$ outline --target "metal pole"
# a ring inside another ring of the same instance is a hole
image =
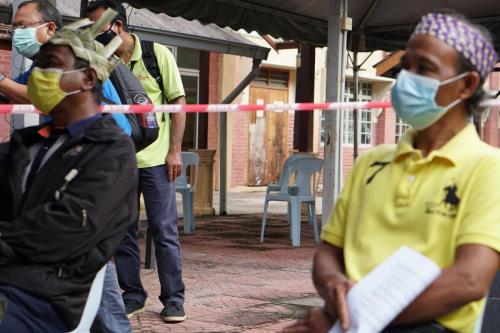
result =
[[[348,0],[329,0],[328,35],[327,66],[326,99],[330,101],[343,101],[344,97],[346,51],[347,30],[343,29],[342,23],[346,21],[342,19],[347,17],[347,4]],[[324,226],[329,218],[336,200],[340,191],[342,158],[341,136],[341,132],[342,111],[337,112],[326,112],[325,119],[325,134],[324,157],[325,162],[323,180],[323,189],[322,222]]]
[[[358,118],[359,116],[359,109],[352,109],[353,115],[353,158],[355,161],[358,156],[359,122]],[[353,95],[354,101],[358,102],[359,88],[359,71],[360,67],[358,65],[358,51],[353,51],[353,58],[352,62],[353,66],[353,80],[354,88]]]
[[[220,114],[220,134],[219,138],[220,142],[220,175],[219,198],[219,214],[222,216],[227,214],[227,129],[227,113],[224,112]]]

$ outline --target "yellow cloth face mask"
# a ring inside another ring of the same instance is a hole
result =
[[[40,110],[43,114],[47,115],[60,103],[64,100],[64,98],[70,95],[76,94],[82,91],[81,89],[70,92],[63,91],[60,85],[61,77],[65,74],[73,73],[85,70],[85,68],[67,71],[56,68],[47,68],[43,69],[35,66],[29,77],[27,89],[27,93],[29,98],[35,107]]]

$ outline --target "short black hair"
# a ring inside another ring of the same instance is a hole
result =
[[[95,86],[93,87],[91,91],[97,104],[100,104],[102,99],[102,93],[103,83],[98,79]],[[74,69],[86,68],[89,67],[89,62],[83,59],[79,58],[75,57]]]
[[[125,31],[128,31],[127,13],[122,3],[115,0],[96,0],[88,3],[86,14],[87,16],[98,8],[102,7],[106,9],[110,8],[114,10],[119,14],[113,19],[112,24],[118,20],[122,22]]]
[[[35,4],[37,6],[37,10],[41,15],[43,20],[47,22],[53,22],[56,26],[58,30],[63,26],[62,17],[60,13],[55,6],[54,6],[49,2],[45,0],[32,0],[30,1],[26,1],[21,3],[18,7],[19,9],[31,4]]]

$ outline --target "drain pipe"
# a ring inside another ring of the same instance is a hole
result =
[[[220,186],[219,215],[227,215],[227,113],[225,112],[220,114],[220,134],[219,138],[220,146],[220,172],[219,176],[220,182]],[[253,58],[253,63],[252,70],[222,102],[224,104],[231,104],[236,98],[258,75],[260,71],[260,67],[262,60]]]

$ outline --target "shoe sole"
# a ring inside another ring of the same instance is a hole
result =
[[[130,318],[137,314],[144,312],[145,308],[145,307],[138,309],[128,314],[127,315],[128,318]]]
[[[185,315],[183,316],[176,316],[162,317],[165,322],[170,323],[182,322],[182,321],[186,320],[186,316]]]

